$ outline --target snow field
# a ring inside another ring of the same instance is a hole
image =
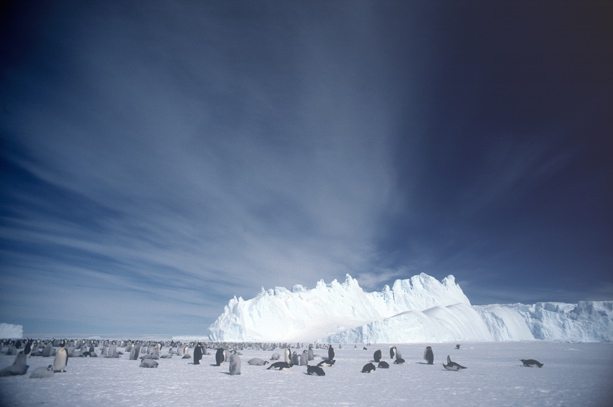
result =
[[[362,351],[362,345],[335,346],[337,363],[333,367],[325,368],[326,377],[308,376],[305,367],[295,366],[289,371],[266,370],[267,366],[250,366],[246,362],[255,356],[267,360],[275,351],[241,350],[241,376],[229,376],[227,362],[220,367],[214,366],[214,350],[204,356],[201,365],[193,365],[191,359],[160,359],[158,369],[139,368],[139,361],[130,361],[126,353],[120,359],[96,358],[70,358],[66,372],[47,379],[30,379],[29,375],[36,367],[50,365],[54,358],[34,357],[28,358],[29,372],[24,376],[0,378],[0,406],[174,406],[387,406],[543,406],[607,406],[613,394],[610,389],[613,376],[613,343],[564,343],[528,341],[524,342],[464,342],[458,351],[453,343],[396,345],[407,363],[403,365],[393,365],[389,357],[389,345],[373,345]],[[389,369],[379,369],[369,375],[361,373],[362,366],[372,360],[373,352],[381,348],[383,359],[391,364]],[[469,368],[458,372],[446,371],[442,366],[447,357]],[[426,345],[433,346],[435,365],[424,365],[423,352]],[[523,367],[519,359],[535,358],[545,364],[541,369]],[[15,356],[0,355],[0,369],[13,363]],[[315,349],[316,358],[311,364],[319,362],[328,353],[323,349]]]

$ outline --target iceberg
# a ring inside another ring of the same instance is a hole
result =
[[[294,342],[307,341],[329,343],[392,343],[470,341],[511,341],[542,340],[572,342],[609,342],[613,340],[613,301],[585,301],[574,304],[546,302],[529,305],[515,304],[472,305],[451,274],[441,281],[422,273],[408,279],[396,280],[392,287],[386,286],[379,292],[364,292],[357,280],[347,275],[344,284],[335,280],[328,285],[321,279],[312,290],[296,284],[291,290],[281,287],[261,291],[256,297],[246,300],[234,296],[214,323],[208,329],[209,341],[258,342]]]

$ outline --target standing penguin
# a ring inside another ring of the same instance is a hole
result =
[[[202,359],[203,353],[202,348],[202,344],[200,343],[198,343],[195,348],[193,354],[193,364],[197,365],[200,364],[200,360]]]
[[[117,346],[114,340],[109,347],[107,353],[107,358],[118,358],[119,356],[117,353]]]
[[[433,352],[431,346],[427,346],[424,352],[424,358],[427,362],[427,364],[433,364],[434,359]]]
[[[314,354],[312,344],[310,344],[308,350],[308,360],[310,361],[314,360]]]
[[[284,351],[284,360],[286,363],[290,363],[291,361],[291,352],[289,347],[286,347]]]
[[[334,360],[335,354],[334,348],[330,344],[328,351],[328,360]]]
[[[373,358],[376,363],[380,362],[382,355],[382,354],[381,350],[378,350],[374,352]]]
[[[397,350],[396,346],[392,346],[391,348],[390,346],[390,351],[389,351],[391,360],[396,358]]]
[[[30,355],[32,348],[32,340],[28,339],[26,342],[24,349],[24,353],[26,356],[26,357]]]
[[[300,358],[295,350],[292,355],[291,362],[294,365],[300,365]]]
[[[60,348],[57,350],[53,365],[54,372],[64,372],[67,365],[68,359],[68,355],[67,351],[65,347],[65,341],[60,342]]]
[[[307,350],[304,350],[300,358],[300,366],[307,366],[308,364],[308,354]]]
[[[241,373],[241,362],[240,357],[236,354],[231,354],[229,357],[229,374],[232,375],[240,375]]]
[[[225,349],[221,348],[218,348],[216,352],[216,365],[219,366],[224,362],[226,357],[226,353]]]

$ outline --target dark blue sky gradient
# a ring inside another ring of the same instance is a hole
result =
[[[262,287],[313,285],[351,274],[369,292],[423,271],[439,279],[453,273],[473,304],[613,299],[613,47],[612,8],[604,1],[499,2],[359,1],[309,2],[264,1],[172,2],[110,1],[30,1],[5,5],[0,26],[0,260],[0,322],[24,325],[25,334],[202,334],[232,296],[254,297]]]

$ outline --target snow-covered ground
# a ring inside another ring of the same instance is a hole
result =
[[[324,368],[326,375],[322,377],[306,375],[306,367],[295,366],[289,371],[266,370],[266,366],[249,366],[246,361],[254,357],[268,360],[273,353],[282,351],[241,350],[242,375],[229,376],[227,362],[220,367],[214,366],[214,351],[204,357],[201,365],[193,365],[191,361],[174,356],[170,359],[160,359],[158,368],[141,368],[138,361],[130,361],[127,353],[116,359],[102,358],[70,358],[66,373],[57,373],[52,378],[32,379],[28,377],[35,368],[52,364],[53,357],[28,357],[29,372],[24,376],[0,377],[0,406],[130,406],[303,406],[481,406],[608,406],[613,399],[613,343],[567,343],[540,341],[507,342],[463,342],[459,350],[455,349],[455,343],[432,343],[435,365],[423,364],[423,352],[426,344],[397,344],[398,349],[407,363],[367,374],[361,373],[362,366],[372,360],[374,351],[381,348],[384,360],[390,362],[388,345],[378,344],[362,349],[363,345],[336,345],[335,367]],[[448,371],[441,367],[447,356],[468,368],[458,372]],[[519,359],[535,358],[544,364],[543,368],[524,368]],[[0,369],[13,363],[15,357],[1,354]],[[327,355],[325,349],[316,349],[315,363]],[[162,348],[163,355],[169,348]]]

